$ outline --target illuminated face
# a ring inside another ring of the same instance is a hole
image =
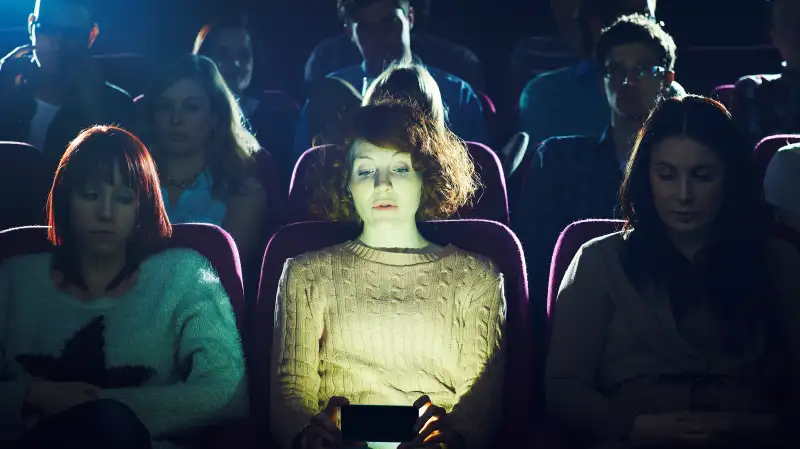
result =
[[[726,174],[724,166],[716,151],[692,139],[684,137],[671,137],[664,140],[653,149],[649,169],[649,176],[656,210],[669,232],[676,234],[693,234],[707,231],[718,215],[723,199]]]
[[[415,222],[421,199],[423,182],[422,175],[414,169],[410,154],[390,148],[380,147],[359,139],[351,146],[352,170],[348,186],[353,199],[356,211],[366,227],[380,225],[407,225]]]

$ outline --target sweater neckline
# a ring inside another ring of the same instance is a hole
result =
[[[428,247],[419,249],[393,248],[375,248],[368,246],[359,240],[350,240],[343,245],[346,250],[361,258],[373,262],[386,265],[402,266],[406,266],[429,263],[439,260],[451,254],[457,249],[454,245],[450,244],[444,247]]]

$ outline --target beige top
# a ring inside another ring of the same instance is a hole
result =
[[[471,448],[485,446],[494,435],[500,424],[503,372],[502,337],[506,314],[503,277],[488,259],[460,250],[451,245],[434,251],[391,251],[374,249],[356,241],[305,254],[286,262],[276,303],[271,381],[271,429],[285,449],[313,415],[321,411],[331,396],[347,397],[353,404],[378,405],[411,405],[423,394],[448,411],[456,428]]]
[[[769,358],[762,338],[734,357],[711,349],[714,345],[692,346],[682,335],[690,335],[694,341],[715,342],[719,324],[707,308],[699,305],[687,315],[689,319],[679,327],[674,320],[667,292],[654,288],[635,289],[623,269],[620,255],[625,243],[620,232],[590,241],[580,249],[566,272],[559,292],[552,337],[546,368],[546,390],[548,411],[570,429],[581,431],[596,441],[626,440],[636,414],[712,409],[769,413],[777,412],[779,406],[761,387],[775,381],[774,359]],[[787,243],[775,240],[768,243],[769,270],[774,276],[776,304],[779,308],[783,335],[788,339],[790,372],[797,373],[800,343],[800,255]],[[715,376],[715,381],[708,384],[700,383],[687,373]]]

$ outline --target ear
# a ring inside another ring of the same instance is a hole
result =
[[[409,23],[409,30],[413,30],[415,22],[415,11],[413,7],[414,6],[409,6],[409,8],[407,14],[407,19]]]
[[[666,71],[664,75],[664,79],[663,84],[665,89],[669,88],[671,86],[675,79],[675,75],[674,71]]]
[[[28,18],[27,24],[29,36],[32,40],[33,36],[33,27],[35,20],[36,22],[36,17],[34,14],[30,14]]]
[[[100,33],[99,25],[96,23],[94,23],[90,32],[89,40],[88,45],[90,49],[93,45],[96,39]]]

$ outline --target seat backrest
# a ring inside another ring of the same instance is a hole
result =
[[[237,249],[233,239],[223,230],[217,226],[205,224],[181,224],[173,226],[173,236],[168,242],[168,248],[189,248],[196,251],[208,259],[216,270],[222,284],[230,298],[240,332],[244,335],[244,296],[241,273],[241,267]],[[27,226],[11,229],[0,232],[0,261],[19,255],[48,252],[54,248],[47,239],[48,226]]]
[[[547,302],[547,314],[551,321],[553,320],[555,303],[564,274],[581,246],[592,239],[621,230],[624,220],[595,219],[579,221],[571,224],[564,229],[560,235],[554,250],[551,262]]]
[[[34,225],[45,223],[45,213],[46,199],[53,180],[54,173],[48,173],[46,162],[40,151],[28,144],[17,142],[0,142],[0,191],[3,195],[0,201],[0,230],[19,226]]]
[[[286,188],[281,182],[278,168],[271,153],[261,148],[254,157],[255,164],[254,169],[254,174],[261,183],[267,194],[266,218],[263,231],[271,236],[277,228],[285,222],[286,214]]]
[[[522,441],[516,431],[525,431],[532,415],[533,387],[536,375],[533,370],[534,344],[530,322],[525,264],[521,246],[515,235],[505,225],[485,220],[440,220],[420,223],[420,231],[430,240],[441,245],[452,243],[461,249],[481,255],[493,260],[504,275],[506,297],[508,308],[506,333],[507,349],[507,364],[504,388],[504,431],[502,435],[512,441]],[[254,362],[254,375],[261,385],[255,387],[257,404],[253,404],[256,416],[268,420],[270,362],[275,301],[280,277],[286,260],[307,252],[317,250],[356,238],[360,232],[359,226],[351,222],[304,222],[287,225],[277,232],[268,245],[264,255],[256,315],[257,327],[256,347],[259,353]]]
[[[718,85],[713,89],[711,93],[711,97],[721,102],[730,111],[736,110],[737,108],[735,104],[736,98],[736,92],[734,84]]]
[[[476,194],[472,206],[467,206],[458,211],[456,218],[469,219],[482,219],[495,221],[505,224],[509,224],[508,203],[505,181],[502,166],[498,157],[489,147],[479,143],[467,142],[466,144],[475,164],[476,170],[484,186]],[[318,146],[305,151],[297,161],[289,188],[289,222],[299,222],[312,219],[309,212],[310,191],[306,181],[311,169],[327,146]]]
[[[759,179],[763,180],[770,162],[777,152],[784,146],[800,142],[800,134],[782,134],[765,137],[757,144],[754,151],[753,156]]]

